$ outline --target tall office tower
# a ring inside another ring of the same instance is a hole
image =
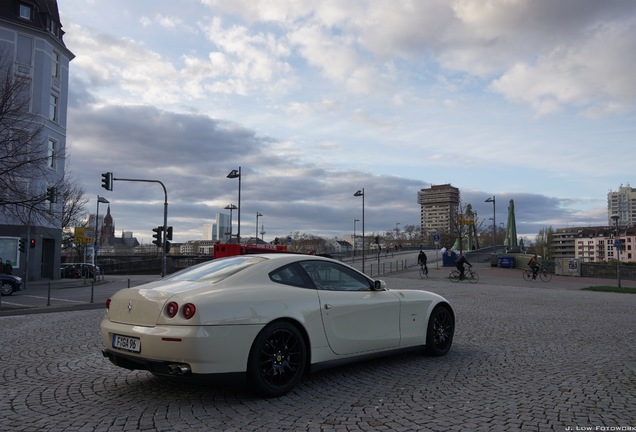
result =
[[[433,185],[427,189],[421,189],[418,193],[418,202],[421,207],[421,227],[422,235],[429,238],[436,233],[444,233],[450,231],[453,217],[457,212],[460,200],[460,193],[459,189],[448,184],[442,185]]]

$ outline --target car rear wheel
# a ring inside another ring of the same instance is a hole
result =
[[[301,379],[305,371],[307,363],[306,343],[300,331],[290,323],[284,322],[274,322],[263,329],[256,338],[251,348],[248,366],[248,382],[254,391],[266,397],[277,397],[288,393]]]
[[[2,283],[0,286],[0,294],[3,296],[8,296],[12,294],[13,292],[13,285],[7,282],[2,282]]]
[[[453,314],[449,306],[443,305],[438,305],[432,312],[428,322],[426,341],[426,353],[433,356],[443,356],[449,351],[452,344],[454,333],[454,327],[455,323]]]

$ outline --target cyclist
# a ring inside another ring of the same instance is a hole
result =
[[[538,256],[537,258],[536,252],[533,257],[529,260],[528,265],[532,271],[532,278],[535,279],[540,268],[538,261]]]
[[[470,267],[472,267],[472,264],[468,262],[468,261],[463,253],[460,258],[456,263],[456,267],[460,272],[460,280],[463,280],[464,278],[465,269],[464,264],[466,264]]]
[[[424,251],[422,250],[420,250],[420,252],[418,256],[418,264],[422,267],[423,267],[426,274],[428,274],[427,261],[427,257]]]

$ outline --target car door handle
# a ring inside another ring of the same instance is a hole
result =
[[[333,306],[330,304],[325,304],[324,306],[325,310],[329,310],[332,309]]]

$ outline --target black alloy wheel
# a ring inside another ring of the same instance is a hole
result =
[[[438,305],[432,312],[428,322],[426,341],[426,351],[429,355],[436,356],[442,356],[448,353],[451,347],[453,339],[455,323],[453,314],[449,306],[445,305]]]
[[[266,397],[276,397],[284,395],[297,385],[304,373],[307,365],[307,356],[306,343],[300,331],[290,323],[281,321],[270,324],[260,332],[251,348],[248,366],[248,382],[254,391]]]

